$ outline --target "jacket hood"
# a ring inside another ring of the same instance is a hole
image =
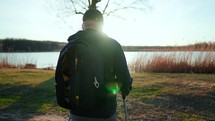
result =
[[[84,31],[79,30],[81,31],[79,31],[72,35],[68,38],[68,42],[70,42],[80,37],[81,34],[82,36],[83,32]]]
[[[89,36],[87,37],[92,36],[103,35],[101,34],[105,35],[103,34],[105,33],[99,32],[96,30],[92,29],[88,29],[83,31],[81,30],[72,35],[68,38],[68,42],[72,42],[72,41],[77,39],[81,37],[84,37]]]

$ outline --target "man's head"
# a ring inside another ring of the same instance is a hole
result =
[[[94,29],[101,31],[103,26],[103,16],[101,12],[95,9],[91,9],[93,10],[87,10],[84,15],[83,18],[83,22],[82,26],[83,30],[85,30],[89,28]]]

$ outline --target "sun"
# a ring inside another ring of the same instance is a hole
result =
[[[105,19],[103,31],[105,33],[112,38],[117,40],[118,42],[124,44],[124,46],[127,42],[127,46],[129,44],[132,39],[132,35],[133,27],[132,23],[127,22],[122,20],[114,19],[107,19],[106,21]]]

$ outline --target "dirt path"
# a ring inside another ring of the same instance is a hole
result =
[[[18,113],[1,113],[0,116],[0,121],[68,121],[68,117],[54,114],[38,115],[28,115],[20,113],[16,112]]]
[[[57,115],[41,115],[39,116],[34,116],[31,118],[27,120],[29,121],[68,121],[67,117],[65,117]]]

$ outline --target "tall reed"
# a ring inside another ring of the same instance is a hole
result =
[[[13,53],[7,53],[7,55],[0,55],[0,68],[36,68],[36,63],[35,65],[36,61],[35,60],[29,57],[25,58],[20,58],[16,57]]]
[[[137,56],[134,60],[133,63],[130,64],[130,67],[131,71],[138,72],[159,72],[166,73],[164,72],[171,73],[215,73],[215,52],[213,51],[197,51],[199,52],[193,51],[183,51],[177,52],[179,51],[174,51],[172,52],[159,52],[154,54],[150,56],[147,56],[150,54],[145,54]]]
[[[2,58],[0,62],[0,68],[16,68],[16,65],[9,63],[8,58],[6,57],[4,58]]]

